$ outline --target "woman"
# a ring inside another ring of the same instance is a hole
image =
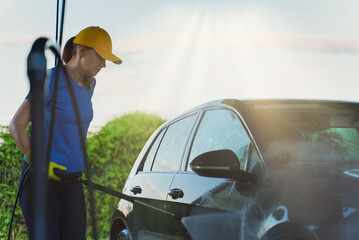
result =
[[[80,112],[83,130],[86,136],[89,125],[93,117],[93,112],[91,99],[96,82],[95,77],[100,70],[106,66],[106,59],[117,64],[123,63],[119,58],[112,54],[112,42],[108,33],[99,27],[87,27],[76,36],[68,40],[63,50],[63,59],[66,71],[70,76]],[[47,194],[47,234],[46,239],[86,239],[86,210],[84,193],[82,184],[68,181],[49,174]],[[60,70],[58,92],[56,103],[56,114],[54,130],[54,135],[52,142],[49,172],[50,174],[54,166],[64,169],[68,172],[81,175],[84,168],[84,162],[75,114],[65,77],[64,72]],[[31,121],[31,96],[28,95],[15,114],[10,124],[10,131],[17,145],[25,156],[21,173],[21,180],[27,168],[31,166],[30,151],[30,138],[25,129]],[[29,215],[31,193],[29,187],[32,176],[31,169],[24,180],[20,196],[20,203],[31,239],[33,233],[31,231],[33,224]],[[53,103],[55,75],[55,68],[52,68],[49,80],[45,86],[45,135],[48,142],[50,119]]]

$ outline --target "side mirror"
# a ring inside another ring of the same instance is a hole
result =
[[[219,150],[207,152],[200,155],[195,158],[190,164],[190,168],[197,174],[201,176],[210,177],[225,178],[229,178],[241,181],[248,182],[253,181],[253,175],[246,172],[240,169],[240,163],[237,157],[233,151],[226,149],[222,150]]]

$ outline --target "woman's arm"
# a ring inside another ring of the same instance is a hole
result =
[[[26,129],[31,119],[31,105],[30,100],[26,99],[25,99],[19,108],[16,112],[10,124],[9,129],[10,132],[16,144],[23,154],[26,155],[26,154],[30,147],[30,138],[27,132],[26,133]]]

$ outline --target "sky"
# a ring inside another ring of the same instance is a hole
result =
[[[299,99],[327,99],[359,101],[359,1],[355,0],[216,0],[133,0],[129,1],[117,0],[67,0],[65,10],[63,43],[87,26],[101,26],[111,35],[113,43],[113,52],[123,60],[123,64],[118,66],[110,62],[97,76],[97,83],[93,98],[94,117],[89,131],[96,131],[109,121],[124,114],[139,111],[156,114],[168,120],[186,110],[208,101],[225,98],[252,99],[284,98]],[[0,0],[0,125],[8,125],[13,115],[29,91],[29,82],[26,72],[26,60],[33,42],[39,37],[48,37],[55,45],[56,23],[56,0]],[[53,56],[47,51],[47,67],[51,68],[54,64]]]

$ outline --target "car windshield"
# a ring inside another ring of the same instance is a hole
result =
[[[281,158],[285,157],[295,161],[321,161],[330,162],[359,161],[359,104],[349,103],[312,102],[304,103],[290,103],[286,102],[280,103],[253,104],[254,112],[254,117],[257,127],[260,127],[261,134],[266,140],[265,149],[266,153],[271,155],[276,158]]]

